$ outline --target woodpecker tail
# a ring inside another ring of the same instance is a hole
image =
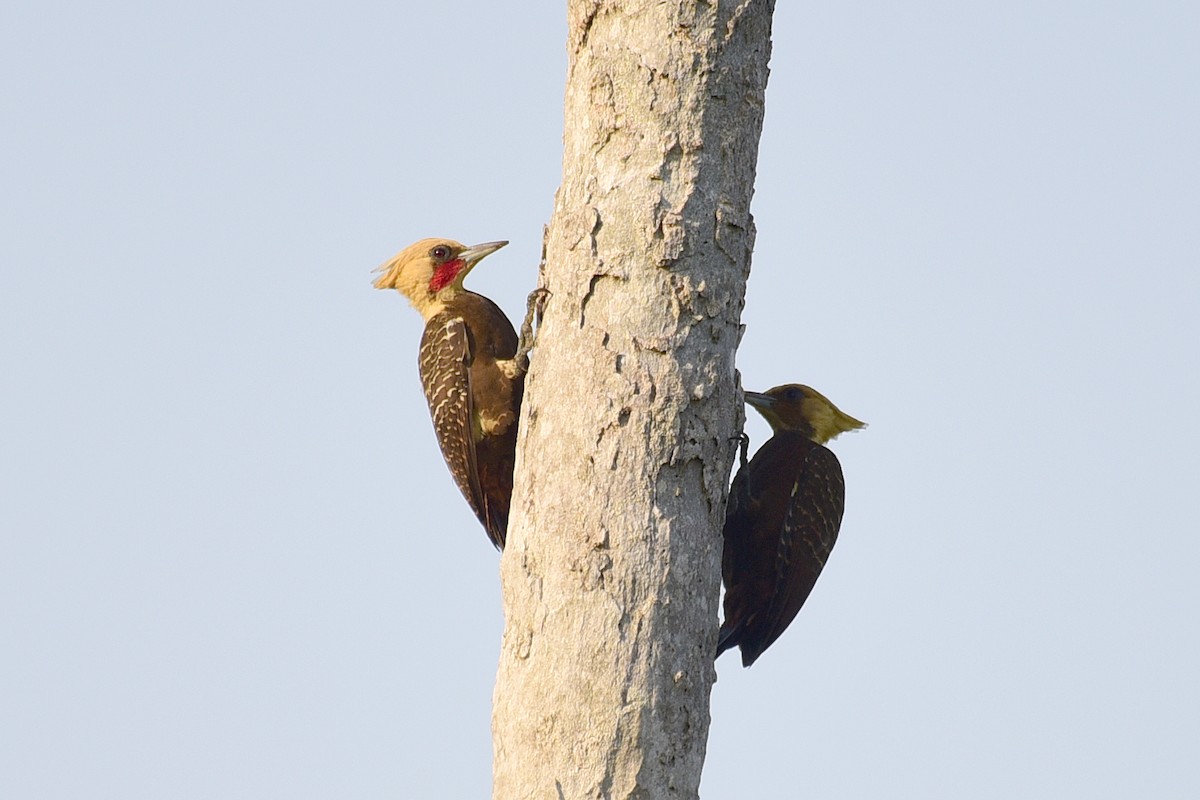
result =
[[[718,657],[727,650],[737,645],[736,639],[741,632],[742,626],[738,625],[730,626],[727,622],[721,626],[716,652],[714,658]]]
[[[746,632],[744,624],[740,623],[730,625],[725,622],[720,629],[717,649],[714,658],[718,657],[724,652],[736,646],[740,648],[743,667],[749,667],[755,662],[765,649],[760,643],[746,641],[742,641],[742,637]]]

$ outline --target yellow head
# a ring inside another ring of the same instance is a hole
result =
[[[788,384],[775,387],[764,393],[745,391],[745,401],[761,414],[776,432],[783,430],[799,431],[818,444],[824,444],[841,433],[865,427],[866,424],[844,413],[818,392],[810,387],[798,384]]]
[[[381,274],[374,284],[377,289],[395,289],[409,299],[412,304],[427,320],[442,310],[446,301],[463,290],[463,280],[473,267],[486,256],[506,245],[508,241],[495,241],[469,247],[453,240],[437,238],[427,238],[414,243],[375,270]]]

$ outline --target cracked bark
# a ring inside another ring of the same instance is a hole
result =
[[[696,798],[708,732],[719,592],[720,528],[743,407],[733,364],[754,235],[750,207],[766,83],[772,1],[570,0],[563,179],[547,234],[544,285],[552,292],[526,384],[508,543],[500,563],[506,620],[494,700],[494,798]]]

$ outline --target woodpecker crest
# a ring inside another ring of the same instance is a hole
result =
[[[844,480],[838,459],[823,444],[844,431],[862,428],[865,424],[841,411],[820,393],[804,385],[788,384],[763,393],[745,392],[745,401],[765,417],[775,434],[740,468],[731,488],[724,530],[722,570],[726,591],[724,602],[725,619],[721,627],[717,654],[738,645],[744,666],[750,666],[787,628],[809,595],[836,541],[844,508]]]

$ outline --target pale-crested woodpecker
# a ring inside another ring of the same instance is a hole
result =
[[[866,426],[843,412],[822,395],[806,385],[791,384],[773,388],[764,393],[745,392],[745,401],[768,421],[774,434],[746,464],[743,440],[742,463],[731,487],[724,529],[722,573],[725,586],[724,621],[720,629],[717,655],[735,646],[740,647],[743,666],[749,666],[788,628],[809,595],[835,543],[844,511],[844,478],[837,457],[823,445],[840,433]]]
[[[418,358],[420,377],[441,451],[452,476],[497,549],[504,548],[512,490],[517,426],[529,351],[532,344],[532,317],[546,294],[539,290],[530,295],[529,309],[520,339],[505,314],[494,302],[463,287],[464,278],[479,261],[507,244],[506,240],[468,246],[449,239],[431,238],[416,242],[379,267],[375,288],[397,290],[407,298],[425,320]]]

